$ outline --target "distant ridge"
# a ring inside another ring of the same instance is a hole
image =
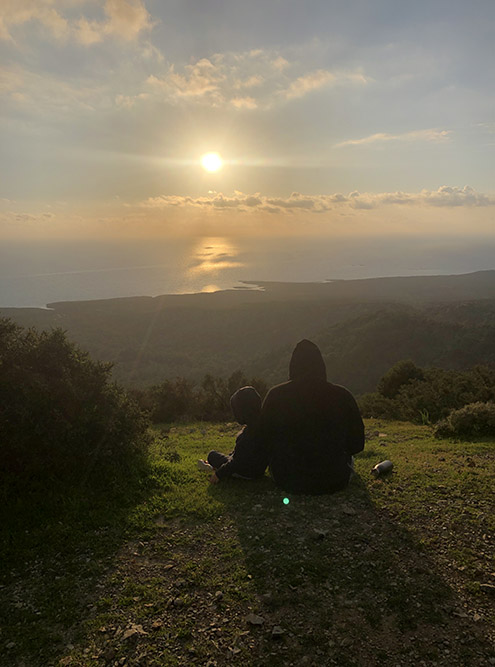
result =
[[[50,304],[51,309],[0,309],[0,316],[10,317],[21,325],[46,329],[60,327],[95,358],[112,362],[114,378],[131,386],[143,386],[163,382],[166,378],[183,377],[198,381],[208,373],[224,377],[239,369],[263,377],[272,384],[286,380],[291,349],[302,337],[314,340],[321,348],[331,379],[357,392],[372,390],[378,380],[397,360],[409,358],[421,365],[460,369],[479,364],[495,364],[495,270],[458,275],[373,278],[322,283],[289,283],[257,281],[260,290],[227,290],[209,293],[135,297]]]
[[[124,310],[132,304],[137,310],[146,311],[164,307],[228,307],[242,303],[259,303],[276,301],[323,300],[358,302],[390,302],[423,303],[464,301],[495,298],[495,269],[470,273],[446,275],[388,277],[299,283],[256,280],[242,281],[246,286],[252,285],[262,289],[231,289],[208,293],[168,294],[158,296],[124,297],[84,301],[68,301],[49,303],[47,307],[56,310],[82,307],[100,307],[106,304]]]

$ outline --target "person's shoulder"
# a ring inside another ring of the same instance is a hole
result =
[[[270,388],[265,398],[277,396],[282,394],[286,392],[293,385],[293,381],[290,380],[283,383],[281,383]]]
[[[346,387],[337,384],[327,383],[329,385],[330,389],[334,396],[340,397],[344,400],[349,400],[350,398],[353,402],[355,400],[353,395]]]

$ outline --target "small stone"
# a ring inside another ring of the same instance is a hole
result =
[[[130,627],[125,630],[122,636],[122,640],[124,640],[129,638],[135,635],[147,635],[148,633],[143,629],[142,625],[138,624],[132,624]]]
[[[246,622],[250,624],[251,625],[260,626],[264,624],[264,620],[261,616],[251,613],[246,618]]]
[[[223,592],[219,590],[215,592],[215,600],[217,601],[221,601],[223,598]]]
[[[343,513],[350,516],[356,515],[357,513],[355,509],[349,506],[345,505],[344,507],[343,505]]]
[[[324,539],[328,536],[328,530],[325,530],[320,528],[316,528],[314,529],[315,539],[320,541]]]
[[[278,625],[274,625],[276,626],[273,626],[271,634],[272,638],[279,638],[285,633],[284,629],[280,626]]]
[[[6,646],[6,648],[10,650],[14,648],[16,644],[14,643],[16,642],[9,642]]]

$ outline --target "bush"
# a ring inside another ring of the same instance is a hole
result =
[[[405,360],[397,363],[383,376],[379,382],[377,387],[378,393],[387,398],[394,398],[404,386],[414,380],[422,380],[424,376],[422,369],[418,367],[410,360]]]
[[[495,401],[495,369],[488,367],[478,366],[466,371],[456,371],[437,368],[420,369],[411,362],[405,361],[397,364],[379,381],[377,393],[363,395],[359,400],[363,416],[369,416],[423,423],[434,423],[447,417],[451,411],[472,403]]]
[[[366,418],[380,418],[392,420],[400,419],[400,412],[399,407],[394,399],[388,398],[376,392],[365,394],[358,398],[358,404],[362,416]]]
[[[439,422],[435,430],[436,437],[470,437],[495,436],[495,403],[491,402],[475,402],[467,405],[460,409],[452,411],[447,418]]]
[[[68,341],[61,329],[40,333],[33,330],[25,330],[8,320],[0,319],[0,443],[1,471],[14,476],[21,483],[31,480],[49,480],[55,484],[74,485],[107,486],[133,470],[144,461],[148,439],[147,421],[139,408],[120,387],[109,382],[110,365],[92,361],[87,354]]]
[[[255,378],[248,381],[242,372],[238,369],[227,379],[206,375],[199,387],[195,387],[190,381],[179,377],[174,380],[167,380],[162,383],[143,390],[130,390],[143,410],[147,411],[153,423],[168,423],[183,419],[191,420],[216,421],[232,419],[232,413],[230,405],[230,397],[238,389],[247,385],[254,386],[263,398],[267,391],[267,384],[262,380]]]

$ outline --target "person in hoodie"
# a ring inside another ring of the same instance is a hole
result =
[[[289,381],[271,388],[262,406],[261,426],[262,434],[269,449],[269,465],[275,483],[287,492],[313,494],[331,493],[346,488],[352,473],[352,456],[364,449],[364,428],[358,407],[351,393],[343,387],[327,382],[326,368],[319,348],[307,339],[298,343],[293,352],[289,368]]]
[[[244,427],[237,436],[234,451],[228,455],[215,451],[210,451],[206,461],[201,460],[197,463],[199,469],[213,471],[209,482],[216,483],[232,476],[247,479],[253,479],[263,475],[268,464],[268,455],[259,433],[259,426],[261,410],[261,398],[257,391],[251,386],[246,386],[235,392],[231,397],[230,402],[235,419]]]

